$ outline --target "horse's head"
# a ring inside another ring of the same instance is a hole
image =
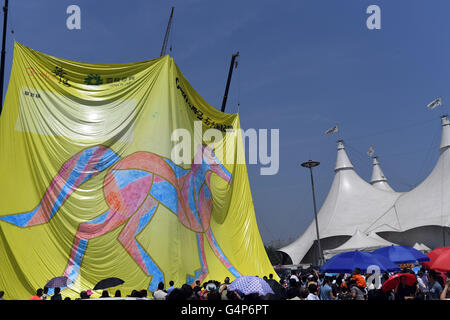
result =
[[[232,176],[230,172],[224,167],[213,151],[213,147],[202,145],[199,147],[194,159],[194,163],[192,166],[193,170],[197,165],[198,170],[205,172],[209,171],[213,172],[226,181],[231,184],[232,180]]]

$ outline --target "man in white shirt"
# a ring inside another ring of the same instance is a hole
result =
[[[156,289],[153,294],[156,301],[157,300],[166,300],[167,293],[164,290],[164,283],[160,282],[158,285],[157,291]]]
[[[317,287],[318,286],[314,284],[310,284],[308,287],[309,294],[308,295],[306,299],[307,300],[320,300],[318,296]]]

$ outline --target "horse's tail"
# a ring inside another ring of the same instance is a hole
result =
[[[65,201],[73,192],[77,188],[84,182],[111,166],[121,158],[108,148],[103,146],[96,146],[82,151],[75,155],[64,164],[47,189],[39,205],[32,211],[23,213],[0,217],[0,219],[21,227],[26,227],[45,223],[49,221],[59,209]]]

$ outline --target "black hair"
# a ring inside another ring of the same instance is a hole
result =
[[[273,279],[273,274],[271,272],[269,275],[269,279]]]
[[[0,298],[3,298],[4,294],[4,291],[0,291]]]
[[[109,296],[109,294],[107,290],[103,290],[101,297],[104,298],[108,298]]]
[[[42,290],[44,289],[40,288],[38,290],[37,288],[36,295],[40,297],[42,296],[44,291]]]
[[[174,281],[170,281],[169,284],[171,286],[175,285],[174,284]]]
[[[163,282],[159,282],[158,287],[159,290],[164,290],[164,283]]]
[[[113,296],[117,297],[121,297],[121,291],[120,290],[116,290],[115,295]]]

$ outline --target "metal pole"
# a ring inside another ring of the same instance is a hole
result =
[[[313,177],[312,168],[317,166],[321,163],[319,162],[310,160],[301,164],[302,166],[310,169],[310,175],[312,191],[313,205],[314,210],[315,222],[317,238],[318,250],[319,252],[318,265],[320,265],[324,262],[323,253],[321,247],[319,231],[317,212],[317,209],[315,195],[314,181]]]
[[[224,112],[225,110],[228,94],[230,84],[233,71],[233,67],[236,57],[239,56],[239,52],[236,52],[236,53],[232,55],[232,57],[229,70],[226,86],[222,104],[221,111]]]
[[[0,75],[0,115],[1,115],[3,107],[3,91],[4,83],[5,61],[5,44],[6,38],[7,22],[8,4],[8,0],[5,0],[5,6],[3,6],[4,17],[3,24],[2,46],[1,53]]]
[[[174,8],[176,7],[172,7],[168,23],[166,30],[165,36],[163,42],[162,48],[161,51],[160,56],[161,58],[164,54],[165,56],[168,41],[171,27],[173,16]]]

